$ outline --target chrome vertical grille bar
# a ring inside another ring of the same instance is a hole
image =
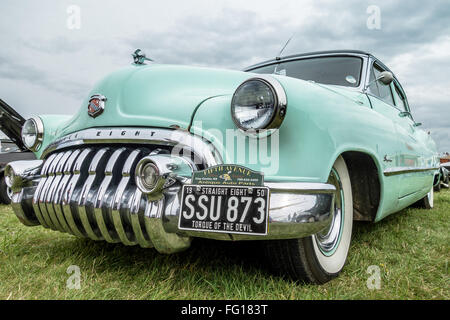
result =
[[[113,153],[108,162],[105,169],[105,176],[98,189],[96,196],[93,200],[94,206],[94,213],[97,224],[102,235],[107,242],[119,242],[120,239],[113,225],[112,219],[108,210],[111,194],[115,189],[113,181],[113,173],[118,171],[122,163],[122,160],[127,153],[125,148],[120,148]]]
[[[50,228],[54,230],[59,230],[59,222],[53,221],[47,210],[45,202],[46,197],[54,179],[55,175],[56,167],[62,157],[63,157],[64,153],[58,153],[55,158],[50,165],[48,169],[48,177],[42,189],[41,193],[39,197],[39,207],[41,212],[44,219],[47,223]]]
[[[97,240],[103,240],[102,234],[97,234],[95,231],[97,227],[93,225],[93,221],[90,221],[88,214],[88,211],[92,211],[92,205],[89,209],[89,196],[90,194],[92,199],[92,195],[95,191],[95,182],[100,180],[103,176],[103,172],[106,161],[109,155],[109,148],[102,148],[96,152],[91,162],[88,170],[89,174],[87,178],[84,183],[79,196],[78,206],[79,210],[79,215],[83,226],[90,239]]]
[[[74,216],[71,206],[72,206],[72,199],[78,188],[83,182],[83,171],[87,171],[87,167],[93,155],[93,150],[89,148],[83,150],[77,158],[74,165],[73,170],[73,174],[68,182],[65,190],[62,197],[62,207],[64,215],[73,233],[74,234],[81,237],[88,237],[81,225],[81,222],[77,223],[79,219]]]
[[[50,165],[56,156],[56,154],[53,154],[45,161],[41,170],[41,178],[39,182],[33,197],[32,203],[34,211],[38,220],[41,224],[43,226],[47,228],[49,228],[49,226],[43,216],[40,210],[39,203],[39,199],[40,195],[48,177],[47,172],[48,174],[48,169]]]
[[[149,248],[154,246],[148,234],[145,226],[144,217],[147,200],[143,198],[142,193],[139,189],[136,188],[135,191],[130,199],[129,212],[131,222],[134,233],[137,241],[140,246],[144,248]]]
[[[126,232],[124,221],[127,217],[130,221],[129,213],[130,199],[133,193],[128,190],[130,186],[130,173],[133,172],[139,159],[138,157],[142,151],[139,150],[134,150],[127,159],[122,170],[122,178],[113,197],[112,204],[112,218],[116,230],[122,243],[129,245],[133,245],[137,244],[136,237],[132,232]]]
[[[65,219],[60,219],[56,216],[53,204],[53,199],[56,193],[56,190],[62,178],[62,173],[64,165],[69,157],[71,155],[72,151],[65,152],[56,165],[55,170],[55,176],[50,186],[46,197],[44,200],[45,206],[48,213],[55,226],[59,231],[64,232],[66,223]]]
[[[55,192],[55,196],[53,202],[54,207],[56,216],[57,216],[66,232],[70,233],[74,233],[71,229],[68,223],[65,218],[62,208],[62,197],[68,183],[72,176],[73,172],[73,167],[76,159],[82,150],[76,148],[71,154],[64,166],[63,171],[63,176],[58,187]]]

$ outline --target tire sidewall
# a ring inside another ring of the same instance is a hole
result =
[[[434,188],[432,187],[430,191],[425,198],[426,204],[427,205],[425,205],[427,209],[432,209],[434,206]]]
[[[336,161],[333,166],[339,177],[343,193],[343,222],[340,240],[336,249],[332,255],[326,256],[319,248],[317,244],[316,238],[314,235],[308,238],[309,242],[309,256],[316,268],[312,265],[312,270],[316,269],[316,277],[323,280],[325,282],[337,276],[343,268],[346,262],[350,246],[352,234],[353,222],[353,205],[352,192],[350,178],[347,167],[343,158],[340,156]]]

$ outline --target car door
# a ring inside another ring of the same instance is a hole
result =
[[[424,144],[424,139],[427,139],[425,132],[416,127],[416,124],[410,111],[406,96],[401,86],[397,80],[394,80],[391,84],[391,88],[394,96],[394,100],[397,108],[400,111],[397,120],[398,126],[398,130],[401,130],[407,135],[406,140],[400,140],[400,159],[399,166],[405,171],[400,175],[401,191],[400,197],[405,197],[416,192],[421,190],[425,185],[429,175],[420,170],[425,167],[424,158],[424,154],[426,147]]]
[[[375,60],[371,67],[370,72],[368,95],[374,110],[382,114],[392,122],[395,128],[397,144],[394,154],[386,154],[383,158],[386,175],[398,175],[399,188],[397,188],[398,198],[402,198],[419,190],[420,189],[419,182],[415,180],[416,176],[413,173],[411,169],[419,166],[421,159],[421,151],[420,144],[415,136],[416,135],[413,120],[403,112],[408,110],[401,106],[401,101],[397,101],[394,82],[388,85],[384,84],[380,81],[375,81],[382,72],[387,70]]]

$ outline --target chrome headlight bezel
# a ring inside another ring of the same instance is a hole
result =
[[[285,117],[287,109],[287,96],[285,91],[279,81],[274,78],[269,76],[262,75],[248,79],[241,83],[235,91],[232,98],[231,103],[231,108],[230,108],[232,120],[238,128],[244,131],[257,131],[271,129],[278,129],[281,125]],[[273,113],[270,119],[263,127],[257,128],[246,128],[242,126],[239,120],[238,120],[234,111],[234,107],[236,96],[240,89],[250,81],[257,81],[261,82],[269,88],[273,95],[275,100]]]
[[[44,130],[44,126],[42,120],[38,117],[34,117],[27,119],[24,123],[22,127],[21,134],[22,141],[27,148],[32,151],[35,152],[39,150],[42,144],[43,140]],[[33,143],[31,144],[26,143],[26,139],[24,137],[24,130],[28,123],[32,123],[35,129],[35,137]]]

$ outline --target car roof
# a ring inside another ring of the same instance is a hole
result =
[[[297,54],[290,55],[288,56],[278,57],[261,62],[250,66],[244,69],[244,71],[248,71],[260,66],[267,65],[274,63],[281,62],[287,60],[291,60],[297,58],[309,57],[327,55],[360,55],[371,56],[378,61],[373,55],[367,52],[359,50],[350,50],[347,49],[343,50],[337,50],[319,51]]]

